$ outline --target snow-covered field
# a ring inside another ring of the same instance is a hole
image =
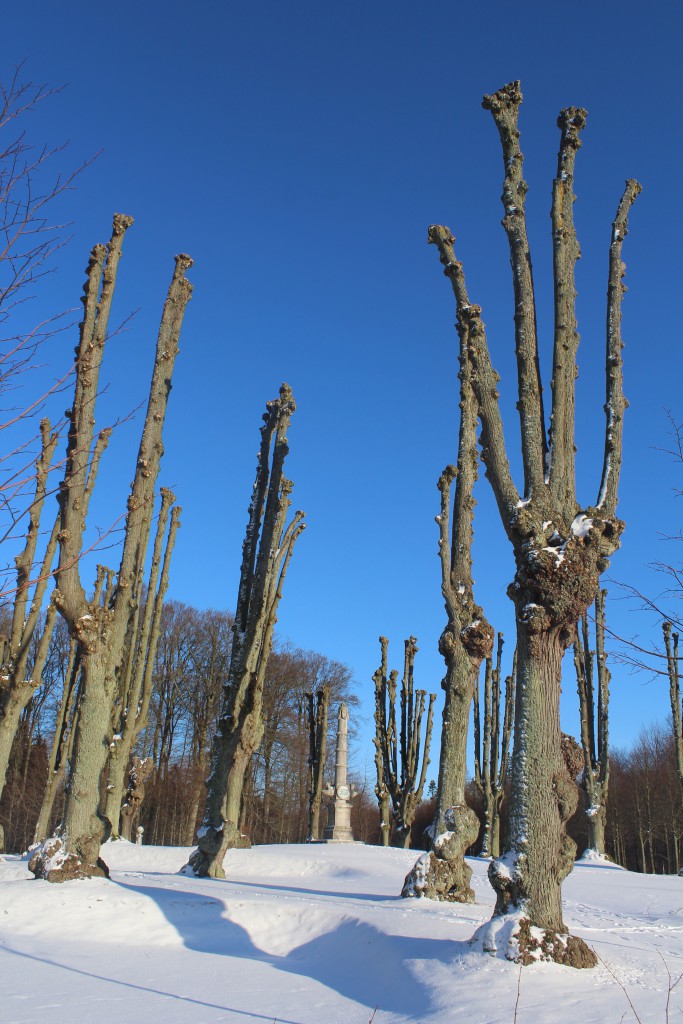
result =
[[[525,968],[471,950],[467,941],[476,927],[490,916],[493,901],[484,862],[472,860],[477,905],[464,906],[398,898],[403,876],[415,860],[415,853],[357,845],[271,846],[231,852],[225,862],[229,881],[198,880],[177,873],[190,851],[115,843],[104,848],[112,878],[55,885],[34,881],[21,857],[0,857],[0,1021],[4,1024],[34,1024],[41,1021],[157,1024],[226,1022],[296,1024],[383,1024],[400,1021],[526,1024],[618,1024],[622,1021],[683,1021],[683,981],[669,994],[669,989],[683,971],[683,878],[636,875],[610,866],[580,861],[565,886],[565,919],[572,930],[591,944],[603,962],[595,971],[578,971],[544,963]]]

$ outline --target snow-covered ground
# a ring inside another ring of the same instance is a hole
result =
[[[229,881],[198,880],[178,873],[190,851],[176,848],[136,847],[122,842],[105,847],[112,878],[53,885],[32,880],[21,857],[0,857],[0,1022],[10,1024],[45,1021],[151,1024],[242,1022],[293,1024],[385,1024],[404,1021],[500,1024],[618,1024],[622,1021],[662,1022],[683,1020],[683,981],[669,995],[669,989],[683,971],[683,878],[642,876],[600,863],[579,862],[565,885],[565,921],[600,955],[601,967],[587,972],[542,963],[525,968],[471,950],[467,941],[476,927],[490,916],[493,901],[484,861],[472,860],[477,905],[464,906],[398,898],[403,877],[416,858],[414,853],[359,845],[270,846],[231,852],[225,862]]]

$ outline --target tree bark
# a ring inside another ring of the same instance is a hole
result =
[[[198,831],[198,846],[188,864],[197,876],[224,877],[223,859],[230,846],[244,845],[239,827],[245,772],[263,734],[262,708],[263,688],[284,581],[296,541],[304,529],[303,512],[297,512],[286,526],[293,484],[283,475],[284,463],[288,450],[287,429],[295,407],[290,387],[283,383],[278,399],[268,403],[261,432],[261,443],[243,553],[229,670],[224,690],[217,731],[214,735],[203,822]],[[271,468],[270,463],[271,443],[273,448]]]
[[[477,404],[470,353],[472,321],[466,312],[470,309],[465,292],[465,301],[458,305],[460,412],[457,467],[447,466],[437,484],[441,497],[441,508],[438,517],[442,589],[448,621],[439,641],[439,649],[445,661],[446,671],[442,684],[445,693],[435,822],[431,826],[432,850],[418,861],[404,881],[403,894],[473,903],[474,893],[470,886],[471,870],[465,860],[465,851],[476,840],[479,830],[478,818],[465,802],[466,752],[470,707],[481,662],[491,654],[494,633],[481,608],[475,603],[472,570],[473,511],[474,507],[473,489],[478,475],[478,457],[476,437]],[[450,531],[451,510],[450,506],[451,486],[454,479],[456,483],[452,517],[452,537]],[[427,239],[438,246],[440,236],[431,227]]]
[[[512,480],[498,401],[498,376],[492,368],[480,307],[469,303],[462,266],[455,257],[452,232],[441,226],[430,227],[430,240],[436,243],[456,300],[459,330],[468,330],[468,351],[481,428],[482,459],[516,560],[516,576],[508,592],[515,604],[518,647],[517,685],[511,802],[511,853],[492,863],[488,874],[498,894],[494,919],[478,933],[484,948],[525,964],[545,958],[578,967],[593,966],[597,959],[584,943],[566,933],[561,914],[561,882],[571,867],[572,851],[563,828],[576,799],[575,786],[561,760],[559,705],[562,654],[574,638],[576,624],[597,595],[600,574],[619,545],[623,525],[616,514],[625,402],[622,383],[621,301],[624,289],[621,250],[627,227],[628,212],[641,186],[628,180],[613,225],[608,282],[606,361],[606,424],[602,479],[595,506],[581,507],[575,495],[574,404],[578,334],[576,330],[574,265],[579,253],[573,221],[573,167],[586,112],[573,106],[562,111],[558,120],[561,136],[552,207],[555,296],[552,426],[547,440],[540,380],[533,280],[524,209],[526,192],[517,124],[522,95],[517,81],[484,98],[483,106],[491,112],[500,136],[505,172],[502,197],[514,288],[516,353],[524,490],[521,498]]]
[[[106,765],[113,741],[111,718],[118,674],[122,671],[127,632],[139,596],[135,585],[145,560],[153,508],[153,498],[163,450],[162,434],[182,320],[192,289],[184,274],[193,262],[187,255],[178,256],[161,318],[147,409],[128,504],[122,554],[115,586],[89,603],[82,584],[79,565],[88,507],[107,433],[102,431],[94,446],[94,410],[103,353],[124,235],[133,219],[116,214],[109,246],[94,246],[88,266],[83,298],[84,312],[77,351],[76,378],[73,407],[68,414],[70,425],[64,478],[60,491],[60,548],[54,600],[75,638],[81,670],[82,690],[62,823],[56,837],[39,846],[28,867],[36,876],[55,882],[107,873],[98,853],[111,832],[111,822],[99,811]]]
[[[309,825],[307,841],[314,842],[320,838],[320,814],[322,802],[323,779],[325,766],[327,735],[328,712],[330,695],[330,687],[323,687],[317,691],[317,695],[307,694],[309,725]]]

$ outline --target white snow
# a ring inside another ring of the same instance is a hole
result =
[[[571,525],[571,531],[573,536],[577,538],[585,538],[589,532],[593,525],[593,519],[588,517],[584,514],[579,514],[573,521]]]
[[[460,906],[397,896],[416,852],[348,844],[269,846],[228,853],[225,882],[178,875],[191,850],[140,846],[120,842],[104,847],[112,878],[53,885],[32,879],[21,857],[0,857],[0,969],[3,981],[2,1024],[25,1024],[50,1018],[68,1024],[96,1018],[99,1024],[142,1021],[148,1024],[363,1024],[400,1024],[411,1021],[423,1024],[511,1024],[516,1014],[519,1024],[612,1024],[636,1020],[621,985],[625,988],[643,1024],[663,1024],[668,990],[683,971],[683,878],[637,875],[596,860],[579,861],[564,886],[564,917],[569,929],[592,945],[605,965],[585,972],[542,962],[523,968],[468,944],[475,930],[489,920],[495,898],[486,876],[489,860],[470,859],[477,904]],[[670,995],[669,1020],[683,1019],[683,980]],[[502,928],[513,929],[515,921],[502,919]]]

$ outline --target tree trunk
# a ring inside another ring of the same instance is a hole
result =
[[[604,800],[599,793],[598,787],[596,787],[592,797],[593,802],[587,815],[588,837],[589,849],[594,851],[602,856],[605,854],[605,840],[606,808]]]
[[[103,782],[103,774],[108,758],[114,679],[107,677],[106,654],[101,650],[81,655],[83,686],[78,721],[75,734],[72,767],[67,786],[65,808],[61,832],[69,838],[69,856],[65,857],[61,839],[47,840],[29,863],[29,870],[43,874],[50,872],[50,881],[62,881],[81,876],[84,869],[91,875],[108,877],[108,869],[99,856],[100,846],[109,838],[112,824],[98,813]]]
[[[530,919],[537,926],[556,932],[565,932],[561,906],[561,882],[571,869],[575,848],[573,843],[565,834],[563,826],[576,808],[578,793],[560,757],[559,701],[561,682],[561,666],[564,649],[556,633],[530,636],[524,623],[520,623],[518,634],[518,690],[511,786],[511,818],[510,827],[514,866],[509,880],[493,863],[490,875],[497,894],[496,914],[505,914],[512,905],[525,905]]]
[[[422,896],[433,899],[470,903],[476,900],[470,884],[472,870],[465,860],[465,851],[476,841],[479,831],[479,821],[476,814],[469,808],[465,800],[467,724],[476,675],[476,670],[465,651],[448,663],[444,686],[446,696],[443,718],[437,808],[432,849],[421,857],[406,877],[402,891],[402,896]]]
[[[22,713],[35,691],[30,685],[23,687],[16,687],[7,695],[7,699],[0,702],[0,794],[2,794],[5,784],[14,739],[18,729]]]
[[[500,840],[500,806],[502,801],[499,797],[494,803],[493,808],[493,814],[491,830],[490,856],[495,859],[501,855]]]
[[[88,600],[81,578],[80,561],[89,503],[110,429],[102,430],[94,443],[95,401],[123,240],[133,218],[116,214],[109,246],[94,246],[86,272],[73,404],[67,414],[69,428],[64,475],[60,488],[59,562],[53,601],[69,626],[81,662],[83,687],[63,819],[58,836],[42,845],[28,864],[36,876],[55,882],[107,873],[98,850],[111,831],[111,821],[99,810],[103,792],[103,773],[113,741],[112,712],[117,679],[122,671],[130,624],[141,596],[139,590],[150,534],[156,484],[163,450],[162,435],[183,316],[193,288],[184,276],[193,262],[187,255],[178,255],[161,317],[146,412],[128,501],[124,537],[116,586],[96,586],[94,599]]]
[[[229,670],[225,685],[217,731],[214,735],[204,817],[197,834],[198,846],[190,858],[190,867],[199,876],[224,877],[222,863],[225,852],[231,844],[240,844],[239,822],[245,771],[263,736],[262,703],[263,688],[284,581],[296,541],[304,529],[303,512],[298,511],[286,526],[293,485],[283,474],[284,462],[289,449],[286,433],[295,407],[290,387],[283,383],[278,400],[268,403],[261,432],[261,442],[243,552]]]
[[[380,819],[379,827],[380,833],[380,845],[387,848],[390,844],[391,818],[391,806],[388,794],[386,790],[378,799]]]

